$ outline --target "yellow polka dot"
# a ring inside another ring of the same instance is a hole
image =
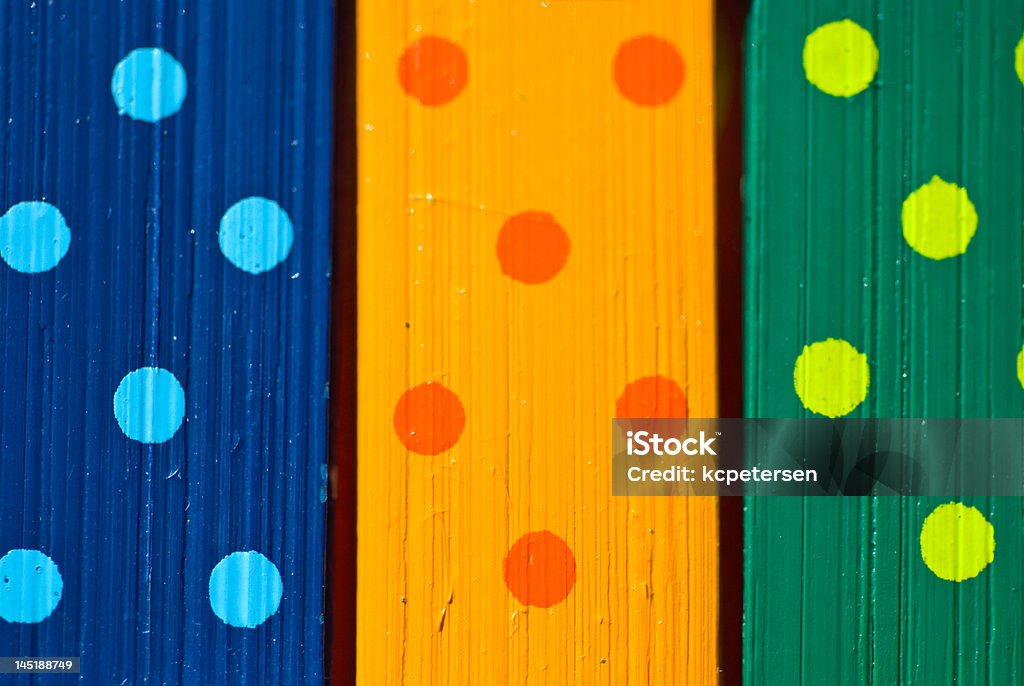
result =
[[[1017,357],[1017,376],[1020,383],[1024,388],[1024,347],[1022,347]]]
[[[993,561],[995,546],[994,528],[977,508],[966,506],[960,503],[952,502],[938,506],[925,520],[920,535],[921,554],[926,566],[939,578],[950,581],[959,582],[975,577]]]
[[[908,244],[921,255],[932,259],[939,260],[964,254],[977,229],[978,215],[964,188],[935,176],[929,182],[911,193],[903,203],[902,212],[903,235]]]
[[[1023,35],[1016,48],[1015,55],[1015,66],[1018,77],[1024,85],[1024,37]]]
[[[848,19],[821,25],[806,38],[803,51],[803,64],[808,81],[827,94],[839,97],[848,97],[858,94],[868,87],[876,75],[879,59],[879,52],[874,40],[869,32],[856,23]]]
[[[845,340],[830,338],[804,347],[796,362],[794,370],[794,384],[796,392],[805,408],[813,412],[830,417],[844,416],[854,410],[866,397],[870,379],[870,374],[866,356]]]

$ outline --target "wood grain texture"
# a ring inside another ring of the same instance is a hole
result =
[[[0,555],[17,548],[41,549],[55,561],[63,578],[63,597],[49,618],[31,625],[0,621],[0,656],[82,656],[81,684],[304,684],[322,678],[324,511],[321,472],[326,456],[326,416],[332,7],[318,0],[224,2],[13,0],[0,3],[0,214],[19,201],[44,199],[60,208],[72,232],[69,251],[54,269],[36,274],[18,273],[0,261]],[[262,275],[248,274],[228,263],[218,246],[218,221],[231,204],[251,194],[273,198],[290,214],[296,237],[285,263]],[[254,630],[228,627],[212,612],[208,592],[211,570],[226,554],[243,549],[263,552],[279,568],[285,589],[278,612]],[[174,55],[187,72],[188,90],[181,111],[154,124],[120,115],[110,90],[114,66],[133,48],[159,46]],[[149,446],[129,439],[119,430],[111,401],[123,375],[145,364],[172,370],[185,389],[185,421],[169,441]],[[31,684],[65,679],[32,676]]]
[[[1021,348],[1024,289],[1022,127],[1024,88],[1014,71],[1014,51],[1024,29],[1024,9],[1018,2],[757,1],[749,26],[747,76],[746,401],[748,417],[797,416],[807,412],[794,391],[794,363],[805,345],[830,337],[846,339],[867,356],[871,377],[867,398],[850,416],[905,417],[1019,417],[1024,410],[1024,396],[1014,363]],[[745,684],[1010,684],[1022,681],[1021,508],[1020,499],[968,499],[995,527],[996,559],[977,577],[958,583],[938,579],[922,561],[919,540],[923,520],[943,500],[916,498],[844,499],[750,499],[746,519]],[[979,216],[978,231],[963,255],[936,262],[913,250],[903,238],[901,219],[903,200],[935,175],[966,188]],[[872,34],[879,51],[879,70],[868,89],[849,98],[829,96],[808,83],[800,60],[805,37],[820,25],[848,17]]]
[[[610,433],[616,402],[628,382],[658,373],[675,381],[687,395],[691,417],[717,413],[716,374],[711,3],[704,0],[505,3],[365,0],[358,5],[359,273],[358,682],[366,684],[717,684],[717,508],[714,499],[617,499],[610,495]],[[546,530],[566,541],[576,561],[576,580],[566,598],[546,608],[522,604],[504,584],[503,558],[520,536]],[[548,212],[567,232],[571,247],[566,265],[549,281],[529,286],[504,275],[495,249],[504,222],[524,211]],[[674,44],[686,63],[683,87],[667,105],[643,108],[622,97],[613,78],[613,61],[622,42],[651,32]],[[428,381],[455,392],[465,410],[465,427],[455,447],[435,455],[410,452],[398,438],[393,423],[396,404],[405,391]],[[439,36],[460,46],[468,60],[468,85],[449,102],[427,107],[404,92],[397,79],[402,52],[423,36]]]

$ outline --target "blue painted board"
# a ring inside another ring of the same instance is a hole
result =
[[[306,684],[322,679],[324,509],[326,441],[333,4],[327,0],[123,0],[3,0],[0,4],[0,215],[0,340],[0,656],[81,656],[82,684]],[[69,683],[67,676],[10,678],[24,683]]]

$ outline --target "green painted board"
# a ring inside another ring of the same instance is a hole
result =
[[[801,391],[811,408],[864,417],[1024,417],[1024,394],[1015,365],[1024,340],[1024,87],[1015,69],[1015,50],[1024,33],[1024,4],[1017,0],[874,0],[759,0],[749,20],[747,48],[745,311],[746,415],[756,417],[814,416],[795,389],[794,369],[806,346],[829,338],[843,340],[864,355],[871,381],[859,405],[857,367],[841,367],[838,347],[812,364]],[[921,498],[751,498],[746,502],[744,684],[1024,684],[1024,535],[1024,502],[1020,499],[964,499],[993,526],[995,545],[993,562],[961,582],[942,579],[925,564],[920,541],[924,521],[944,500]],[[984,548],[983,528],[963,527],[935,538],[967,569]],[[854,39],[862,35],[845,23],[817,35],[805,70],[805,39],[821,26],[848,18],[864,29],[878,49],[877,73],[870,69],[871,52]],[[936,176],[942,179],[914,198],[904,237],[904,201]],[[957,188],[963,188],[978,220],[973,236],[970,209]]]

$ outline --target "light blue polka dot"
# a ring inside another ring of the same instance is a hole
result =
[[[9,552],[0,559],[0,617],[9,622],[26,623],[40,622],[50,616],[59,603],[62,596],[63,582],[57,566],[48,556],[37,550],[16,549]]]
[[[182,424],[185,408],[185,397],[183,388],[174,375],[168,370],[156,367],[142,367],[123,377],[114,395],[114,413],[120,427],[127,437],[143,443],[161,443],[170,439]]]
[[[278,568],[266,556],[254,551],[239,551],[226,556],[211,571],[209,583],[209,594],[211,607],[216,616],[229,625],[244,628],[254,628],[264,622],[278,610],[283,592],[283,584]]]
[[[125,114],[134,119],[152,123],[174,114],[180,110],[186,95],[187,80],[184,68],[172,55],[159,48],[138,48],[128,53],[115,67],[111,83],[112,94],[120,114]]]
[[[239,201],[230,207],[222,217],[218,236],[220,248],[225,257],[235,266],[251,274],[258,274],[272,269],[286,259],[292,247],[294,236],[292,223],[287,213],[275,202],[264,197],[252,196]]]
[[[0,256],[12,268],[19,272],[34,273],[46,271],[56,266],[68,251],[72,235],[63,216],[55,206],[43,201],[19,202],[9,209],[0,219]]]

